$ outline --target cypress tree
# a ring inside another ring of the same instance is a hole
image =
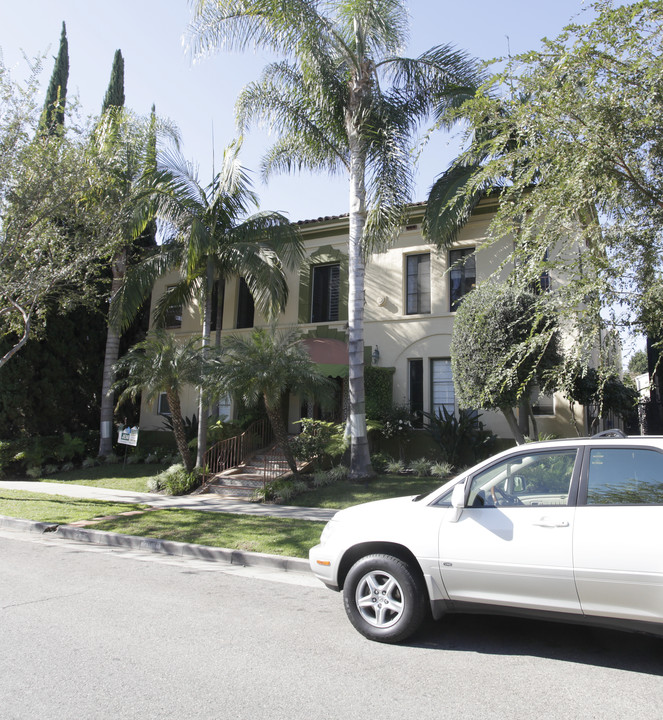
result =
[[[115,52],[109,83],[102,105],[102,115],[111,107],[119,108],[124,106],[125,99],[124,86],[124,60],[120,49]]]
[[[55,58],[55,64],[48,88],[40,122],[42,130],[50,135],[64,125],[64,115],[69,69],[68,46],[65,23],[63,20],[58,54]]]

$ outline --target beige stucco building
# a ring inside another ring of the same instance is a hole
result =
[[[483,201],[476,209],[452,250],[439,251],[422,237],[423,204],[411,206],[410,218],[395,244],[386,252],[371,255],[367,264],[365,287],[365,362],[393,369],[393,402],[428,412],[434,412],[443,405],[449,410],[457,410],[450,360],[450,347],[457,302],[478,283],[496,271],[508,255],[507,242],[482,248],[494,210],[490,201]],[[342,399],[347,367],[346,327],[347,323],[347,268],[348,216],[337,216],[299,223],[307,256],[300,268],[288,275],[289,295],[287,304],[278,321],[281,326],[298,326],[304,335],[312,357],[328,375],[335,377]],[[252,302],[243,281],[238,278],[226,282],[223,296],[221,334],[249,332],[250,327],[264,325],[268,322],[253,311]],[[576,434],[568,402],[560,394],[552,398],[540,398],[535,408],[540,432],[563,437]],[[184,339],[201,332],[201,318],[197,306],[191,306],[174,311],[169,321],[170,331]],[[141,429],[162,429],[162,415],[167,409],[162,400],[141,407]],[[500,437],[511,438],[506,422],[500,413],[482,412],[481,421]],[[300,398],[289,398],[290,431],[296,432],[302,412]],[[196,391],[191,387],[181,399],[184,415],[196,414]],[[177,281],[175,275],[161,278],[155,285],[152,301]],[[221,414],[233,417],[234,409],[230,400],[221,404]],[[582,408],[575,406],[577,427],[584,428]]]

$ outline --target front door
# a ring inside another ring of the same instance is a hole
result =
[[[523,452],[502,460],[468,479],[467,506],[456,523],[445,519],[441,524],[439,540],[440,572],[450,600],[473,602],[580,613],[580,606],[574,582],[572,548],[575,507],[568,501],[575,484],[577,449]]]

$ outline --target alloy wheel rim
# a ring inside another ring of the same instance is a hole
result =
[[[360,614],[367,623],[376,628],[390,628],[398,622],[404,611],[403,593],[400,584],[390,573],[380,570],[374,570],[364,575],[357,585],[355,593],[355,603]]]

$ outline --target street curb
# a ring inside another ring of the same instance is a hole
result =
[[[0,515],[0,528],[5,528],[38,534],[50,533],[54,536],[85,543],[147,551],[175,556],[185,556],[239,566],[270,568],[287,572],[312,573],[307,559],[244,551],[149,538],[138,536],[123,535],[111,532],[78,528],[70,525],[63,525],[19,519]]]

